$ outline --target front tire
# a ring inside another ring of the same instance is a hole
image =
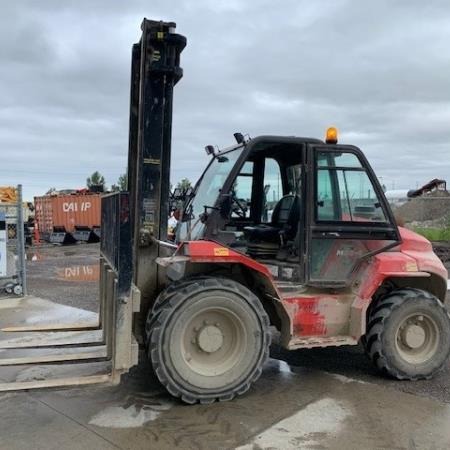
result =
[[[167,300],[160,303],[147,320],[148,352],[155,372],[159,380],[173,396],[179,397],[186,403],[210,403],[216,400],[229,400],[236,396],[245,393],[261,374],[262,366],[268,357],[270,341],[269,320],[258,298],[244,286],[232,280],[220,278],[203,278],[181,284],[177,290],[170,289],[170,295],[161,294]]]
[[[409,288],[394,291],[382,299],[370,314],[365,341],[366,352],[376,367],[381,371],[395,378],[412,380],[429,379],[443,367],[450,353],[450,321],[448,313],[440,300],[429,293],[421,290]]]

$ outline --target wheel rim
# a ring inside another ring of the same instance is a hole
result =
[[[227,309],[215,307],[216,308],[206,308],[200,311],[188,321],[183,331],[181,353],[185,363],[194,373],[203,376],[217,376],[231,370],[240,360],[242,356],[241,349],[247,345],[247,332],[241,319],[233,312]]]
[[[439,328],[435,320],[426,314],[416,313],[405,318],[399,325],[397,329],[395,342],[397,350],[402,358],[409,363],[414,364],[418,364],[425,363],[433,357],[437,351],[439,343]]]

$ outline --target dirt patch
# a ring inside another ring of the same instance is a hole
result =
[[[402,205],[394,209],[394,215],[405,223],[418,222],[436,221],[437,223],[446,222],[447,217],[450,216],[450,196],[423,196],[425,197],[414,198]]]

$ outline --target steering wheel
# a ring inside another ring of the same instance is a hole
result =
[[[248,211],[248,208],[246,204],[241,203],[242,199],[240,201],[234,192],[232,192],[231,195],[232,209],[231,207],[232,213],[234,213],[239,218],[246,218],[246,215]]]

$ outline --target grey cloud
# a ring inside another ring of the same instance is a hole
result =
[[[447,1],[378,1],[322,0],[317,2],[290,0],[281,2],[232,0],[140,1],[114,2],[103,0],[30,1],[4,2],[0,8],[0,143],[3,158],[0,167],[0,184],[22,182],[28,196],[43,193],[49,186],[66,187],[81,186],[90,172],[99,168],[111,184],[126,167],[130,49],[139,36],[139,27],[142,17],[177,21],[179,32],[188,36],[188,45],[181,57],[185,75],[176,88],[173,133],[173,181],[186,176],[194,180],[207,160],[202,148],[207,144],[228,145],[232,140],[232,133],[239,130],[252,136],[260,134],[283,134],[322,137],[327,126],[333,124],[340,128],[342,141],[362,146],[380,176],[404,188],[436,176],[447,178],[450,170],[447,158],[450,93],[447,87],[450,65],[447,50],[450,34],[450,7]]]

